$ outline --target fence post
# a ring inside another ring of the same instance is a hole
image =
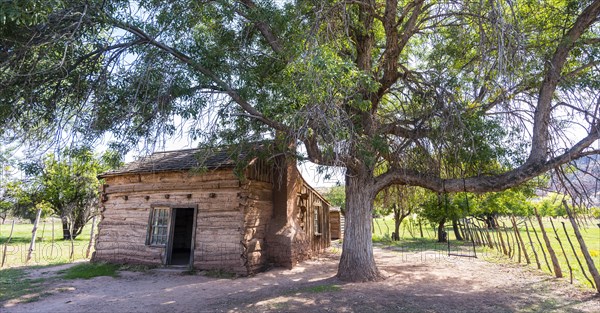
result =
[[[36,217],[32,231],[32,237],[25,264],[26,263],[31,259],[31,256],[35,248],[35,243],[36,239],[37,229],[42,210],[38,208],[37,212]]]
[[[534,225],[530,217],[528,215],[528,219],[531,225],[538,243],[540,244],[540,246],[542,253],[544,257],[545,264],[546,264],[550,272],[553,273],[552,268],[551,268],[547,258],[546,253],[544,249],[543,245],[538,235]]]
[[[572,285],[573,281],[573,273],[572,268],[569,261],[562,243],[560,239],[557,231],[555,227],[551,218],[550,219],[551,225],[556,236],[556,238],[561,248],[561,250],[564,256],[569,270],[570,276],[570,282]]]
[[[532,238],[529,232],[529,231],[526,220],[524,223],[529,241],[534,255],[538,270],[539,269],[541,269],[541,266],[538,255],[533,243]]]
[[[595,287],[600,294],[600,275],[594,264],[593,260],[582,237],[575,219],[573,214],[569,208],[565,200],[563,198],[563,204],[565,208],[568,215],[577,239],[579,243],[582,253],[583,254],[589,269],[590,273],[592,276],[595,283]]]
[[[540,226],[540,229],[548,251],[550,255],[554,270],[555,274],[555,277],[559,278],[563,277],[561,268],[560,267],[558,260],[554,251],[551,245],[549,238],[546,233],[544,228],[542,219],[537,210],[538,209],[534,207],[534,211],[537,219]]]
[[[8,243],[9,243],[12,237],[13,232],[14,228],[15,220],[13,219],[10,233],[4,245],[2,260],[0,267],[1,268],[4,266],[6,257]]]
[[[507,249],[505,245],[505,242],[502,235],[502,229],[498,220],[499,219],[495,219],[496,221],[496,225],[498,226],[497,230],[497,234],[500,240],[501,245],[503,254],[506,255],[508,255],[508,253]]]

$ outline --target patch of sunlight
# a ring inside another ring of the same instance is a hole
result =
[[[302,298],[298,297],[280,296],[275,298],[257,302],[255,305],[258,306],[262,306],[275,305],[279,304],[286,303],[293,300],[294,301],[300,303],[304,305],[314,305],[315,301],[311,299]]]

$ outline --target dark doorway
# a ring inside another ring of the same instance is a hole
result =
[[[192,238],[194,223],[194,208],[173,208],[173,219],[174,217],[172,237],[170,265],[188,265],[190,261],[190,257],[192,252]]]

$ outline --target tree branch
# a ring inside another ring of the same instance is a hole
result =
[[[261,33],[273,50],[275,52],[278,54],[283,54],[283,47],[280,41],[271,28],[268,24],[263,21],[259,21],[253,20],[246,14],[236,9],[236,12],[254,23]],[[240,0],[240,2],[250,10],[254,10],[257,8],[255,3],[251,0]]]
[[[438,192],[460,192],[465,191],[483,193],[481,192],[501,191],[525,182],[542,174],[551,169],[569,162],[576,159],[593,154],[600,154],[599,150],[589,151],[582,151],[594,142],[600,139],[600,123],[597,123],[588,136],[587,136],[561,155],[551,159],[549,161],[536,164],[528,162],[517,168],[503,174],[453,179],[443,179],[437,176],[418,172],[410,169],[398,168],[391,169],[387,172],[377,177],[374,188],[379,191],[388,186],[395,184],[420,186]]]
[[[288,129],[284,124],[270,119],[266,117],[243,98],[240,96],[238,92],[221,79],[214,73],[193,60],[188,56],[178,50],[156,40],[154,38],[135,26],[114,20],[113,22],[114,26],[126,31],[136,36],[151,45],[170,54],[180,61],[209,78],[238,104],[246,112],[255,119],[277,130],[286,131]]]
[[[548,156],[549,126],[551,111],[551,103],[556,89],[561,77],[561,72],[568,56],[577,41],[580,37],[600,15],[600,0],[595,0],[580,14],[574,24],[562,38],[551,60],[547,65],[546,73],[541,87],[539,92],[538,101],[534,117],[532,145],[530,155],[527,161],[529,163],[544,162]]]

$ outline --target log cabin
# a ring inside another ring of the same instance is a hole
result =
[[[101,192],[101,218],[93,260],[117,263],[130,263],[163,266],[185,267],[198,270],[221,270],[241,275],[250,275],[271,266],[291,268],[298,263],[319,253],[330,245],[330,204],[303,179],[294,162],[280,157],[271,163],[257,156],[240,170],[235,159],[247,157],[243,155],[233,155],[225,149],[209,153],[200,148],[156,153],[99,176],[104,181]]]

